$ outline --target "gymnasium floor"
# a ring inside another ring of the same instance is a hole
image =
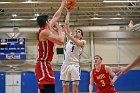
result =
[[[126,91],[124,92],[116,92],[119,93],[140,93],[140,91]],[[87,92],[78,92],[81,93],[89,93]],[[61,92],[56,92],[59,93]],[[94,91],[93,93],[95,93]]]
[[[125,92],[116,92],[119,93],[140,93],[140,91],[127,91]]]

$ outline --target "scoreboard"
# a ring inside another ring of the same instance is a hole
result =
[[[0,60],[26,60],[26,39],[24,38],[0,38]]]

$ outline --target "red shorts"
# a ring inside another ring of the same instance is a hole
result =
[[[100,89],[97,90],[96,93],[116,93],[116,91],[114,87],[112,86],[110,87],[108,87]]]
[[[38,84],[38,88],[40,89],[44,89],[43,85],[42,84]]]
[[[39,83],[39,84],[43,85],[44,84],[55,84],[54,70],[53,72],[52,67],[50,63],[48,62],[40,62],[39,60],[36,64],[35,71],[36,76]]]

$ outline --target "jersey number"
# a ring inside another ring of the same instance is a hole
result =
[[[105,84],[104,80],[99,81],[101,82],[102,86],[105,86]]]
[[[71,52],[73,52],[75,46],[72,46],[72,48]]]

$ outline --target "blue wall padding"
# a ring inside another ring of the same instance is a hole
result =
[[[60,79],[60,71],[55,71],[55,83],[56,81],[55,88],[56,92],[62,92],[62,81]]]
[[[5,93],[5,72],[0,72],[0,93]]]
[[[119,91],[140,91],[140,70],[130,70],[129,72],[121,76],[120,77],[116,82],[115,85],[116,90]]]
[[[82,71],[81,74],[81,79],[79,85],[79,92],[87,92],[89,89],[88,85],[89,87],[90,76],[90,72],[84,71]]]
[[[129,72],[121,76],[120,77],[115,83],[115,89],[118,91],[140,91],[140,70],[130,70]],[[37,93],[38,87],[36,78],[34,73],[32,72],[22,72],[21,75],[21,93]],[[82,71],[81,74],[81,80],[79,84],[79,92],[87,92],[89,91],[88,87],[89,89],[90,72],[84,71]],[[55,89],[56,87],[56,92],[62,92],[62,82],[60,80],[60,71],[55,71],[56,86]],[[5,74],[4,72],[0,72],[0,93],[5,93]],[[72,86],[70,83],[70,91],[72,91]],[[98,88],[94,85],[95,86],[93,90],[95,91]]]
[[[115,89],[118,91],[140,91],[140,84],[139,86],[140,82],[140,70],[130,70],[129,72],[121,76],[120,77],[115,83]],[[90,76],[90,72],[84,71],[82,71],[81,76],[81,80],[79,86],[79,92],[86,92],[90,90],[88,88],[89,84]],[[60,72],[58,71],[55,72],[56,82],[56,92],[62,92],[62,84],[60,80],[59,81]],[[94,88],[93,91],[96,91],[97,88],[94,84]],[[71,85],[70,87],[70,92],[71,90]]]
[[[37,90],[38,92],[38,87],[37,80],[34,73],[32,72],[22,72],[21,75],[21,93],[38,93]]]

